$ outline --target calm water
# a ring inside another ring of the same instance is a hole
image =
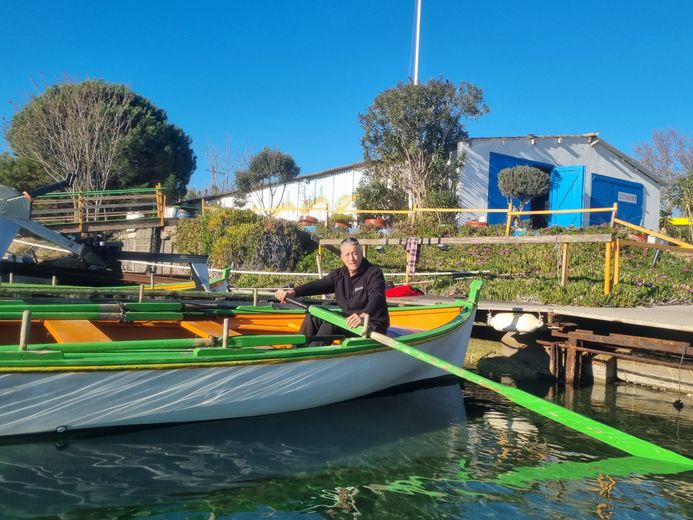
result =
[[[489,391],[448,379],[439,384],[303,412],[266,417],[150,429],[109,435],[55,438],[0,445],[0,518],[123,519],[361,518],[365,519],[472,518],[628,519],[693,518],[693,472],[679,473],[664,464],[631,457],[507,402]],[[689,456],[693,455],[693,410],[686,408],[679,413],[670,405],[675,396],[628,386],[590,388],[566,395],[550,385],[525,388],[590,416]]]

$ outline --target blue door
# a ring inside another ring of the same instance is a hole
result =
[[[590,202],[592,208],[613,206],[614,202],[618,203],[618,213],[616,217],[636,225],[642,225],[643,213],[644,189],[642,184],[610,177],[598,174],[592,174],[592,192]],[[591,213],[590,224],[597,225],[609,222],[611,217],[610,213]]]
[[[500,191],[498,187],[498,177],[500,170],[519,165],[535,166],[549,172],[554,165],[539,162],[517,157],[491,152],[489,159],[488,209],[506,209],[508,204],[507,198]],[[506,219],[506,215],[502,213],[488,213],[488,224],[498,224],[505,223]],[[516,198],[513,202],[514,207],[520,204]],[[529,218],[528,216],[522,216],[523,220]]]
[[[549,210],[582,209],[583,205],[584,179],[585,166],[557,166],[551,171],[549,198]],[[567,227],[571,226],[580,227],[582,224],[582,213],[549,214],[548,223],[549,226],[560,226]]]

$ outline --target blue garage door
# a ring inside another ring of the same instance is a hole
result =
[[[642,225],[644,193],[644,189],[642,184],[610,177],[598,174],[592,174],[592,193],[590,201],[590,207],[609,207],[618,202],[618,218],[636,225]],[[590,224],[596,225],[609,222],[611,217],[610,213],[591,213]]]
[[[549,209],[554,210],[577,209],[582,209],[583,205],[584,181],[584,166],[562,166],[553,168],[551,174],[549,200]],[[555,214],[549,215],[548,222],[548,226],[561,226],[565,227],[574,226],[578,227],[582,225],[582,213],[565,213],[563,214]]]
[[[552,169],[553,165],[534,161],[522,158],[491,152],[489,158],[489,174],[488,197],[488,209],[494,209],[507,208],[508,203],[507,199],[500,191],[498,187],[498,174],[502,169],[520,165],[535,166],[548,171]],[[505,223],[506,219],[506,215],[501,213],[488,213],[488,224],[498,224]],[[514,200],[512,205],[519,206],[519,200]],[[530,217],[524,216],[525,219]]]

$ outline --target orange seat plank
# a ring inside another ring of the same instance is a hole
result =
[[[181,321],[180,326],[200,337],[206,338],[211,336],[214,337],[219,337],[223,335],[223,324],[210,320],[196,320],[194,321]],[[240,333],[229,329],[229,336],[233,336],[240,335]]]
[[[58,343],[89,342],[108,342],[113,341],[106,334],[99,329],[89,320],[44,320],[45,327]]]

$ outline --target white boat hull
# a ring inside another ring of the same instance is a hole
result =
[[[394,350],[381,350],[373,353],[274,363],[184,368],[139,369],[8,373],[0,374],[0,436],[5,436],[90,428],[185,422],[263,415],[310,408],[348,400],[402,384],[445,375],[443,371]],[[423,344],[414,346],[459,366],[463,363],[473,322],[473,315],[458,327]]]

